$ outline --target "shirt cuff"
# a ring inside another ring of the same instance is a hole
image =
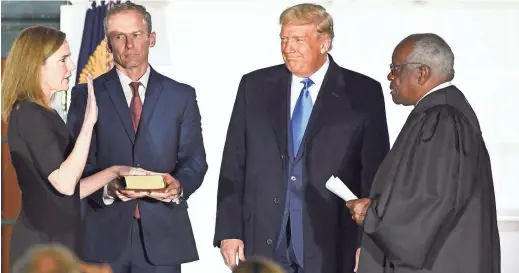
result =
[[[182,188],[180,196],[176,198],[172,199],[167,199],[161,200],[164,202],[170,203],[171,201],[171,203],[180,204],[181,201],[183,197],[183,190]]]
[[[103,197],[102,199],[104,204],[106,205],[110,205],[114,202],[115,198],[109,195],[108,192],[107,185],[105,185],[103,189]]]

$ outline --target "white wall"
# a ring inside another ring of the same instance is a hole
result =
[[[414,4],[407,1],[370,2],[344,1],[320,1],[334,17],[336,38],[332,55],[339,64],[370,76],[380,81],[384,89],[391,142],[395,139],[411,109],[392,104],[386,77],[394,46],[406,36],[414,32],[435,32],[445,38],[455,53],[456,84],[466,95],[479,117],[492,160],[497,200],[500,215],[519,215],[519,185],[514,163],[519,160],[519,115],[517,86],[519,86],[519,53],[519,1],[503,1],[499,3],[467,1],[431,1],[435,4]],[[197,1],[142,2],[151,10],[160,48],[152,49],[151,63],[159,72],[196,88],[202,116],[203,130],[209,170],[203,185],[190,199],[190,212],[201,260],[184,266],[183,272],[203,272],[210,268],[214,272],[227,272],[217,249],[212,248],[216,202],[217,181],[226,130],[240,77],[249,71],[283,62],[280,56],[277,18],[284,8],[299,1]],[[62,29],[67,33],[73,56],[78,56],[85,11],[88,4],[81,3],[62,7]],[[511,256],[516,250],[503,248],[503,273],[518,272],[510,268],[519,268],[518,261]],[[505,246],[517,245],[519,236],[508,236],[504,237],[516,239]]]

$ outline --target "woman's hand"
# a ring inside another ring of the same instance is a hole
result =
[[[126,166],[115,166],[115,170],[118,176],[118,177],[129,176],[149,175],[152,173],[141,168],[132,167]]]
[[[84,120],[84,124],[86,124],[93,127],[97,121],[98,115],[98,109],[95,96],[92,76],[89,74],[87,77],[88,93],[87,104],[86,104]]]

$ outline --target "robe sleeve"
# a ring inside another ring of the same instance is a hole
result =
[[[393,166],[382,175],[376,175],[386,186],[380,193],[372,196],[372,203],[368,210],[364,224],[364,231],[386,255],[389,260],[400,262],[416,268],[423,268],[435,259],[436,252],[457,222],[471,194],[472,184],[475,180],[477,153],[477,139],[475,131],[464,116],[451,106],[443,105],[429,109],[417,118],[417,122],[402,130],[407,143],[396,148]]]

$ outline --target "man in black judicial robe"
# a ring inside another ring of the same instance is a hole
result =
[[[414,34],[403,40],[396,48],[393,54],[391,68],[388,78],[391,82],[391,93],[395,104],[415,105],[390,152],[381,165],[375,177],[369,198],[346,202],[354,220],[364,227],[358,273],[403,273],[420,272],[443,273],[500,273],[500,243],[497,225],[496,208],[490,161],[476,115],[461,91],[450,82],[454,76],[454,57],[450,48],[444,40],[435,34]]]

